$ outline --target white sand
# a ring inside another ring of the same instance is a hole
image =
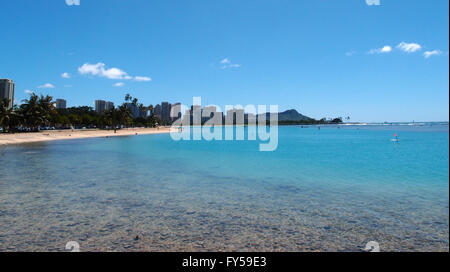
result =
[[[100,130],[96,129],[90,130],[63,130],[45,131],[33,133],[0,134],[0,145],[18,144],[38,142],[72,139],[92,138],[103,137],[125,136],[136,135],[153,134],[170,133],[170,128],[132,128],[126,129],[117,130],[117,133],[114,133],[114,130]]]

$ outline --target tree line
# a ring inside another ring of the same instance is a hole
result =
[[[81,128],[119,129],[125,127],[155,127],[162,122],[154,114],[153,105],[145,106],[136,99],[127,94],[124,103],[117,107],[104,111],[100,114],[95,111],[92,107],[85,106],[62,109],[56,109],[52,96],[46,95],[38,95],[31,93],[29,98],[23,100],[21,105],[15,105],[9,108],[10,100],[5,98],[0,101],[0,128],[2,128],[2,132],[36,132],[43,128],[56,128],[60,129]],[[143,117],[133,118],[131,111],[128,104],[135,106],[141,111],[150,111],[150,115],[145,118]]]

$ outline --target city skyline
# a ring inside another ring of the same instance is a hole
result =
[[[11,78],[16,85],[15,95],[17,104],[31,92],[40,93],[67,100],[69,106],[95,106],[94,101],[102,97],[118,105],[126,93],[133,93],[145,104],[155,104],[159,101],[176,101],[188,105],[194,96],[202,96],[206,104],[226,105],[251,104],[279,105],[280,111],[294,108],[303,114],[316,118],[327,116],[351,116],[353,121],[372,122],[395,121],[448,121],[448,1],[436,1],[431,6],[422,1],[381,1],[381,6],[369,6],[362,0],[340,2],[294,1],[260,1],[256,3],[236,1],[208,3],[200,2],[149,3],[135,0],[82,2],[80,6],[68,6],[62,1],[18,1],[3,2],[1,6],[10,11],[0,18],[0,25],[5,26],[9,42],[0,44],[1,52],[8,52],[2,59],[0,78]],[[401,12],[403,20],[398,20],[397,14]],[[325,15],[329,20],[320,20]]]

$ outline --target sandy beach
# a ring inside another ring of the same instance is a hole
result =
[[[170,128],[162,128],[133,128],[117,130],[115,134],[113,130],[85,129],[87,130],[62,130],[44,131],[33,133],[0,134],[0,145],[20,144],[38,142],[43,142],[48,141],[72,139],[92,138],[105,137],[123,136],[140,135],[153,134],[170,133]]]

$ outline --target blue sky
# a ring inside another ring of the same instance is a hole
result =
[[[216,104],[222,106],[229,104],[278,104],[281,111],[294,108],[302,113],[315,118],[339,116],[351,116],[353,121],[447,121],[449,114],[449,27],[449,2],[445,0],[381,0],[381,6],[368,6],[364,0],[251,0],[171,0],[159,1],[137,0],[81,0],[79,6],[67,6],[65,0],[16,0],[1,2],[0,27],[2,31],[0,71],[0,78],[12,78],[16,83],[16,102],[27,97],[27,90],[67,99],[68,106],[93,105],[95,99],[104,99],[119,103],[128,91],[147,105],[165,101],[192,104],[192,96],[201,96],[204,104]]]

